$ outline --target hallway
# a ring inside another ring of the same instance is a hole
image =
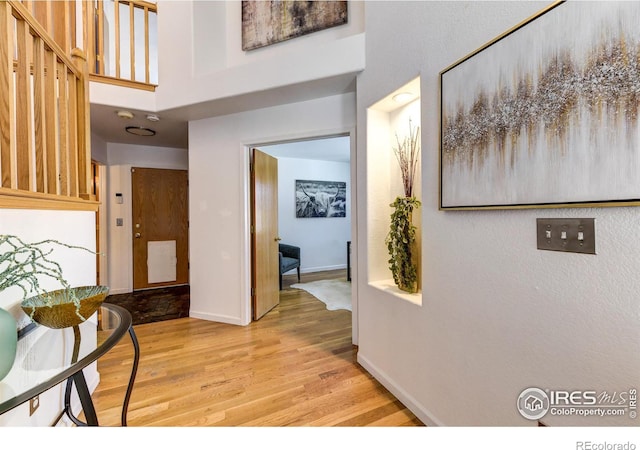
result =
[[[188,318],[183,318],[135,326],[141,349],[141,360],[129,408],[128,423],[130,427],[156,426],[422,426],[421,422],[381,385],[356,363],[356,349],[351,343],[351,313],[345,310],[328,311],[322,303],[304,291],[285,288],[296,280],[294,276],[286,280],[280,304],[260,320],[243,327]],[[98,362],[102,381],[93,395],[100,425],[118,426],[122,402],[133,353],[130,343],[124,340]]]

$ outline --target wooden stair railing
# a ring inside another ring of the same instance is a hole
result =
[[[157,3],[139,0],[89,0],[84,5],[87,42],[91,42],[87,49],[91,80],[133,88],[153,91],[157,85],[157,50],[157,42],[152,42],[152,34],[157,37]]]
[[[86,58],[81,50],[75,49],[69,56],[20,1],[2,0],[0,4],[0,208],[97,210],[98,205],[91,193],[91,169],[88,73]]]

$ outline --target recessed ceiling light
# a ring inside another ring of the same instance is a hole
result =
[[[117,112],[118,117],[125,119],[132,119],[134,116],[134,114],[129,111],[123,110]]]
[[[153,130],[148,128],[142,127],[133,126],[130,126],[126,127],[126,132],[139,136],[153,136],[157,133]]]
[[[156,122],[160,120],[159,116],[158,116],[154,114],[148,114],[146,117],[147,120],[154,122]]]
[[[402,92],[397,94],[392,97],[395,102],[401,103],[406,102],[410,100],[414,97],[414,95],[408,92]]]

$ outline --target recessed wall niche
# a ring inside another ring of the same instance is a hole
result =
[[[418,144],[421,149],[421,123],[420,78],[418,77],[387,95],[367,109],[367,227],[368,263],[367,272],[369,285],[397,297],[421,306],[422,300],[421,274],[422,270],[422,249],[421,228],[422,206],[413,212],[412,222],[416,229],[415,260],[417,264],[418,282],[418,293],[409,293],[399,289],[394,282],[389,263],[390,256],[385,241],[390,229],[392,209],[390,205],[398,196],[404,196],[402,171],[393,148],[398,148],[398,139],[402,142],[410,133],[410,126],[414,131],[418,128]],[[421,150],[420,152],[414,180],[413,194],[421,202]]]

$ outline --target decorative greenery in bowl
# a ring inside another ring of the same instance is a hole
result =
[[[30,316],[34,321],[49,328],[64,328],[79,325],[96,312],[108,294],[109,288],[105,286],[85,286],[58,290],[37,295],[24,300],[21,305],[24,312]]]
[[[81,250],[96,254],[92,250],[79,246],[71,245],[50,239],[28,244],[18,237],[13,235],[0,235],[0,292],[8,288],[16,286],[23,291],[23,310],[28,313],[31,319],[46,326],[41,320],[41,313],[35,314],[41,309],[34,306],[46,307],[50,309],[57,305],[67,304],[75,318],[71,321],[83,322],[96,310],[99,304],[92,311],[83,306],[83,299],[104,294],[100,303],[105,299],[108,288],[101,286],[72,288],[63,275],[62,267],[50,256],[56,247]],[[47,292],[40,285],[40,277],[56,279],[62,287],[60,291]],[[31,293],[32,297],[26,299]]]

